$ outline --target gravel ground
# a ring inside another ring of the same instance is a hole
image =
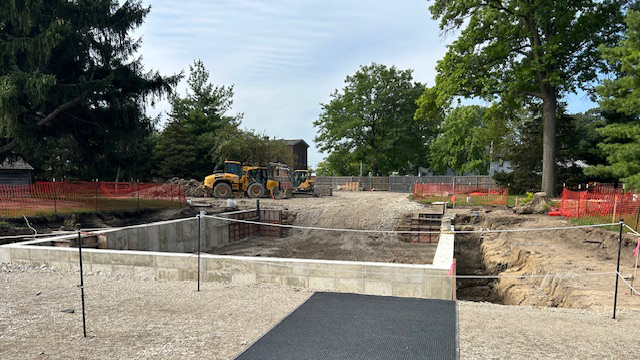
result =
[[[85,281],[86,293],[88,338],[83,340],[80,292],[75,286],[79,281],[79,273],[62,272],[46,269],[30,269],[4,265],[0,275],[0,359],[185,359],[198,357],[205,359],[229,359],[235,356],[308,298],[312,293],[307,290],[269,286],[235,286],[203,282],[201,292],[197,292],[195,282],[163,282],[111,276],[87,276]],[[73,314],[62,312],[68,309],[74,310]]]
[[[461,359],[527,359],[636,359],[640,357],[640,348],[637,344],[640,327],[640,311],[618,311],[617,319],[613,321],[611,311],[606,312],[572,309],[546,308],[535,308],[523,306],[508,306],[485,303],[459,302],[459,321],[461,348]]]
[[[190,282],[162,282],[113,276],[86,276],[88,338],[83,340],[79,289],[74,287],[78,282],[78,273],[57,271],[44,268],[30,268],[4,265],[0,266],[0,359],[185,359],[190,358],[231,359],[312,295],[308,290],[271,286],[233,286],[221,284],[204,283],[200,293],[195,291],[195,284]],[[459,302],[459,316],[462,359],[610,359],[637,358],[640,354],[640,348],[635,345],[640,325],[640,312],[620,311],[617,320],[611,320],[611,313],[570,309],[534,308],[519,306],[506,306],[483,303]],[[73,308],[72,315],[61,311]]]

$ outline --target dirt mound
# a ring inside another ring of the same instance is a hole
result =
[[[205,192],[202,188],[202,182],[197,180],[193,179],[188,180],[175,177],[167,181],[167,184],[173,184],[178,185],[183,187],[185,192],[185,196],[190,197],[205,197]]]

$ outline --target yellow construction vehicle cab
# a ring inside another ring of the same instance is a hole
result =
[[[243,167],[239,162],[233,161],[225,161],[223,165],[223,169],[216,168],[213,174],[206,177],[202,186],[203,189],[213,194],[214,197],[224,198],[228,198],[232,196],[234,191],[242,191],[246,190],[242,186],[243,181],[240,180],[244,177]]]
[[[269,172],[267,167],[253,166],[242,166],[241,163],[234,161],[224,161],[223,168],[214,170],[214,174],[207,176],[204,181],[202,188],[217,198],[227,198],[232,197],[234,192],[245,192],[251,198],[264,197],[272,194],[277,195],[280,189],[280,182],[269,176]]]
[[[267,167],[253,166],[246,166],[243,168],[245,176],[242,179],[242,184],[248,196],[252,198],[256,198],[268,196],[274,196],[278,195],[280,188],[280,182],[272,178],[269,174],[269,170]]]
[[[293,185],[296,191],[307,192],[314,192],[314,180],[308,170],[295,170],[293,174]]]

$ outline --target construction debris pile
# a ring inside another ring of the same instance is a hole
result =
[[[175,177],[167,181],[167,184],[174,184],[182,186],[184,188],[185,196],[190,197],[205,197],[205,192],[202,188],[202,182],[194,179],[188,180],[183,179]]]

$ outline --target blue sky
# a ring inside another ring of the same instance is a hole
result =
[[[181,0],[153,0],[152,10],[137,33],[143,40],[141,52],[146,68],[169,74],[186,70],[195,59],[202,59],[210,74],[210,81],[217,85],[233,85],[235,90],[233,113],[244,112],[243,127],[265,132],[269,135],[287,139],[302,138],[309,144],[309,165],[314,166],[326,156],[317,150],[313,141],[316,133],[313,123],[321,112],[320,103],[329,102],[332,91],[343,87],[345,77],[355,72],[359,66],[374,62],[414,71],[414,79],[430,86],[434,84],[436,62],[445,54],[446,46],[454,37],[441,37],[437,21],[432,20],[428,10],[429,2],[424,0],[399,0],[393,1],[371,0],[322,0],[272,0],[268,1],[248,0]],[[576,95],[569,98],[569,112],[583,111],[593,106],[583,95]],[[151,115],[170,110],[165,101],[148,110]],[[183,95],[186,85],[184,80],[177,89]]]

